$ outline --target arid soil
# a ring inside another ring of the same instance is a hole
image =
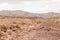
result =
[[[3,18],[5,17],[0,17],[0,40],[60,40],[60,18],[59,17],[57,18],[58,17],[54,18],[47,19],[39,18],[8,18],[10,17],[6,18],[7,17]]]

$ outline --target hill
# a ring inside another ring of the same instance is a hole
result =
[[[60,16],[60,13],[51,12],[45,13],[32,13],[24,11],[18,10],[14,11],[5,10],[1,11],[0,10],[0,15],[5,16],[18,17],[36,17],[48,18],[53,17]],[[47,17],[47,16],[48,16],[49,17]]]
[[[0,12],[1,13],[0,16],[0,40],[60,40],[60,14],[58,13],[50,12],[47,14],[48,13],[42,14],[37,14],[39,16],[35,16],[37,15],[35,14],[32,15],[32,12],[31,14],[29,13],[24,13],[26,12],[22,13],[22,11],[20,14],[20,10],[19,13],[15,11],[13,12],[11,12],[11,11],[7,13],[6,11],[1,11],[3,12]],[[14,13],[19,14],[19,16],[17,14],[17,16],[13,14],[16,14]],[[3,13],[3,14],[2,15],[2,13]],[[5,14],[4,15],[4,13],[5,13]],[[7,14],[8,14],[8,15],[7,16]],[[20,15],[21,14],[21,17]],[[27,14],[29,15],[26,15]],[[11,15],[12,15],[12,16],[11,17]],[[30,15],[32,16],[29,16]],[[36,17],[37,17],[37,18],[36,19]]]

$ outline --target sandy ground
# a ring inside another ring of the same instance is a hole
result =
[[[0,40],[60,40],[60,18],[54,19],[56,18],[52,19],[54,18],[51,19],[47,19],[37,18],[32,19],[34,18],[0,18]]]

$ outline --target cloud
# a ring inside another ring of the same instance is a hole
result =
[[[47,3],[47,1],[40,1],[42,2],[38,1],[21,1],[21,3],[12,4],[10,3],[1,3],[0,6],[0,10],[22,10],[32,12],[44,12],[48,10],[48,6],[46,5]]]
[[[48,1],[46,0],[0,0],[0,3],[20,3],[22,1]]]
[[[50,1],[49,2],[49,6],[48,4],[49,11],[58,12],[60,12],[60,0],[52,0]]]
[[[0,10],[22,10],[32,12],[36,13],[39,12],[37,13],[42,12],[60,12],[60,0],[7,0],[3,1],[5,0],[0,0],[1,4],[0,2]]]

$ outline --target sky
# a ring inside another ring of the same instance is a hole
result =
[[[0,10],[19,10],[31,12],[36,13],[40,13],[53,12],[60,12],[60,0],[0,0]]]

